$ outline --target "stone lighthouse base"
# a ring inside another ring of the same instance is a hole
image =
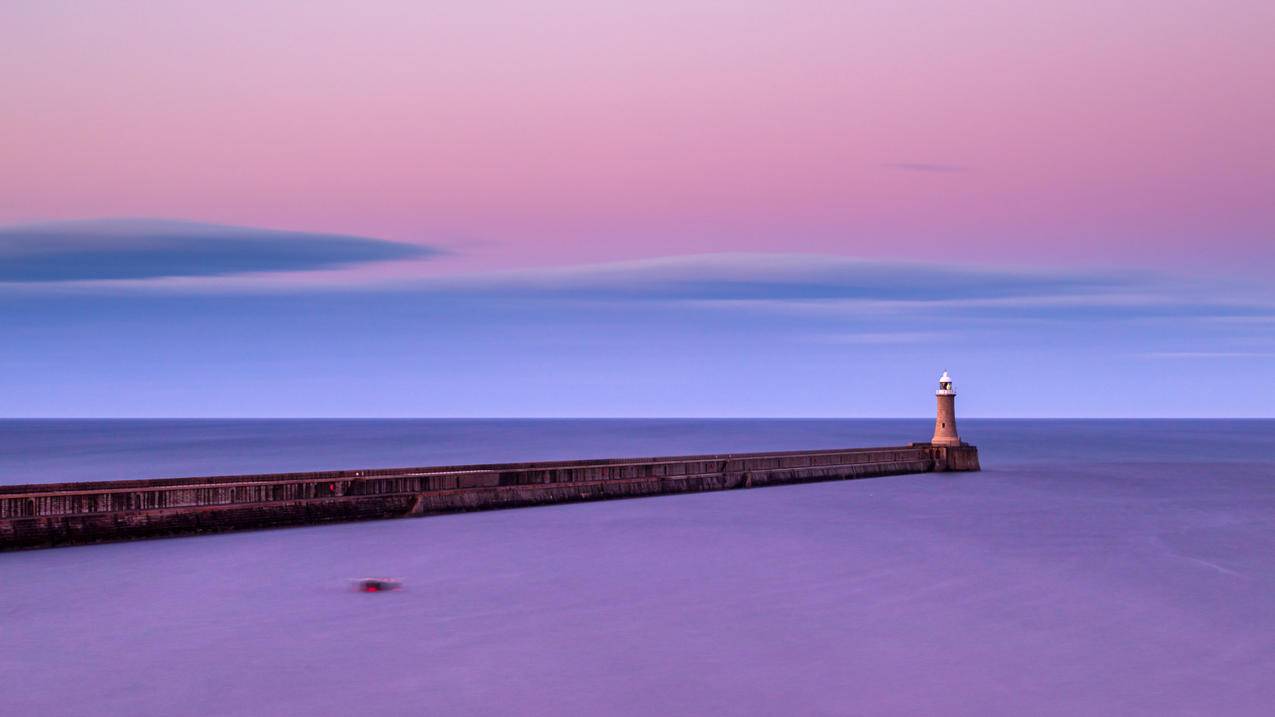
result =
[[[946,445],[930,442],[932,443],[912,443],[912,447],[924,447],[928,449],[934,461],[934,468],[935,472],[956,471],[981,471],[977,447],[963,442],[956,445]]]

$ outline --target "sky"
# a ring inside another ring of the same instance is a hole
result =
[[[1251,1],[997,2],[918,0],[839,2],[534,0],[421,3],[402,0],[118,3],[8,0],[0,17],[0,416],[918,416],[932,413],[935,378],[945,368],[956,378],[962,416],[1274,416],[1275,316],[1275,3]]]

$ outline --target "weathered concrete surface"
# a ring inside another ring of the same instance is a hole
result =
[[[54,546],[156,536],[422,515],[580,501],[927,472],[980,470],[975,446],[945,446],[914,444],[904,447],[435,467],[6,486],[0,487],[0,549]]]
[[[934,470],[938,472],[947,471],[981,471],[977,448],[964,443],[956,445],[945,445],[929,444],[935,463]],[[912,444],[916,446],[923,446],[927,444]]]

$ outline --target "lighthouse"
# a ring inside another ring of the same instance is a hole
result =
[[[952,380],[946,369],[939,379],[939,387],[936,392],[937,402],[937,414],[934,435],[930,443],[941,446],[958,446],[962,444],[957,432],[955,410],[955,393]]]

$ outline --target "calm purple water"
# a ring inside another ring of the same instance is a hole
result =
[[[924,475],[380,522],[0,554],[0,712],[7,714],[424,715],[915,715],[919,714],[1146,715],[1267,715],[1275,701],[1275,421],[970,421],[961,431],[980,446],[986,471],[970,475]],[[761,421],[13,422],[0,422],[0,475],[7,482],[587,456],[660,454],[895,443],[927,437],[927,421]],[[349,590],[348,578],[383,574],[402,578],[404,591],[370,596]]]

